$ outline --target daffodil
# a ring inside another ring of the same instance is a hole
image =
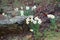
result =
[[[29,24],[30,19],[28,17],[26,20],[26,24]]]
[[[21,16],[24,16],[24,12],[25,11],[21,10],[20,11]]]
[[[33,22],[33,16],[29,16],[30,21]]]
[[[33,23],[34,24],[36,24],[38,22],[34,20]]]
[[[29,21],[26,21],[26,24],[29,24]]]
[[[5,13],[2,13],[2,15],[5,15]]]
[[[26,6],[26,10],[29,10],[31,8],[28,6]]]
[[[16,8],[13,10],[18,11],[19,8]]]
[[[30,21],[33,22],[34,21],[31,17]]]
[[[32,32],[35,30],[31,29],[29,30]]]
[[[51,14],[48,14],[47,17],[50,18],[51,26],[50,28],[54,30],[57,29],[56,20],[55,21],[55,16]]]
[[[21,8],[22,9],[23,9],[22,5]]]
[[[38,20],[39,19],[38,16],[34,18],[34,20]]]
[[[53,19],[55,18],[55,16],[51,14],[48,14],[47,17]]]
[[[40,18],[38,21],[38,24],[41,24],[42,22],[42,20]]]
[[[32,10],[35,10],[37,8],[35,4],[32,8]]]
[[[2,13],[2,15],[7,17],[8,16],[4,13]]]

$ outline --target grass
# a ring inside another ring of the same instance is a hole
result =
[[[60,40],[60,35],[59,37],[60,33],[60,32],[56,33],[55,32],[55,36],[50,36],[50,38],[48,34],[46,38],[44,39],[46,40]]]

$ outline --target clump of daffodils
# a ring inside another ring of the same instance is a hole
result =
[[[55,16],[51,14],[48,14],[47,17],[53,19],[55,18]]]
[[[36,23],[41,24],[42,23],[42,20],[37,17],[35,17],[35,18],[33,16],[30,16],[26,19],[26,24],[29,24],[29,22],[32,22],[33,24],[36,24]],[[34,19],[33,18],[34,18]]]
[[[38,20],[38,24],[41,24],[42,22],[42,20],[38,18],[38,16],[34,18],[37,22]]]

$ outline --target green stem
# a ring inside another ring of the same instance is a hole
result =
[[[30,23],[31,28],[35,31],[33,31],[35,39],[35,40],[39,39],[40,35],[39,29],[40,25],[40,24],[37,23],[37,24]]]
[[[51,21],[51,26],[53,30],[54,28],[54,31],[57,27],[56,22],[56,20],[54,19],[49,20]]]

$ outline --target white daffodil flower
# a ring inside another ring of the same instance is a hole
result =
[[[42,22],[42,20],[40,18],[38,21],[38,24],[41,24]]]
[[[30,21],[33,22],[34,21],[31,17]]]
[[[38,21],[33,21],[33,24],[36,24],[37,22]]]
[[[32,8],[32,10],[33,10],[37,8],[35,4]]]
[[[34,20],[38,20],[39,19],[38,16],[34,18]]]
[[[29,16],[30,21],[33,22],[33,16]]]
[[[26,6],[26,10],[29,10],[31,8],[28,6]]]
[[[22,5],[21,8],[22,9],[23,9]]]
[[[4,13],[1,14],[6,17],[8,16]]]
[[[5,15],[5,13],[2,13],[2,15]]]
[[[35,4],[33,8],[36,9],[37,8]]]
[[[26,20],[26,24],[29,24],[30,19],[28,17]]]
[[[27,17],[26,21],[30,21],[29,17],[28,19]]]
[[[29,30],[32,32],[35,30],[31,29]]]
[[[20,11],[21,16],[24,16],[24,12],[25,11],[21,10]]]
[[[13,10],[18,11],[19,8],[16,8]]]
[[[55,18],[55,16],[51,14],[48,14],[47,17],[53,19]]]
[[[26,24],[29,24],[29,21],[26,21]]]

